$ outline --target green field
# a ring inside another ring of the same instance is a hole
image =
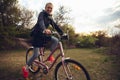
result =
[[[70,49],[65,51],[65,55],[71,57],[71,58],[76,60],[80,62],[88,71],[90,75],[91,79],[92,80],[120,80],[120,60],[114,55],[107,55],[102,53],[98,53],[97,49]],[[24,50],[21,50],[17,51],[12,51],[0,52],[0,80],[25,80],[22,76],[21,69],[23,65],[24,67],[25,63],[25,52]],[[43,76],[42,79],[40,79],[40,76],[38,74],[34,75],[31,74],[30,77],[31,75],[31,80],[49,80],[53,80],[53,70],[48,74]],[[36,77],[37,75],[37,79]]]

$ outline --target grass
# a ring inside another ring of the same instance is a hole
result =
[[[75,60],[79,61],[88,71],[91,77],[91,80],[120,80],[120,60],[114,55],[107,55],[102,53],[96,52],[96,49],[68,49],[70,50],[65,50],[65,56],[68,56]],[[0,52],[0,80],[25,80],[22,76],[21,68],[25,65],[25,51],[20,50],[18,51],[12,51]],[[53,76],[53,69],[48,75],[44,75],[44,80],[53,80],[53,77],[50,76]],[[38,79],[39,77],[40,78],[39,75],[33,75],[31,73],[32,78],[31,80],[42,80],[42,79]],[[34,76],[39,76],[35,79],[35,77]]]

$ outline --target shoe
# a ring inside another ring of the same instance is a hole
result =
[[[29,71],[24,65],[22,68],[23,77],[26,78],[28,78],[29,72]]]
[[[48,59],[48,61],[53,62],[54,62],[55,58],[52,56],[51,55]]]

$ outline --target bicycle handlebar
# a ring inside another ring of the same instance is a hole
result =
[[[57,35],[58,36],[60,40],[69,40],[69,36],[68,33],[63,33],[65,34],[61,35],[57,32],[56,31],[52,31],[51,35]]]

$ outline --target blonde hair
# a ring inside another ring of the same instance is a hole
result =
[[[49,2],[47,3],[46,3],[45,7],[46,9],[47,5],[52,5],[52,6],[54,5],[50,2]]]

